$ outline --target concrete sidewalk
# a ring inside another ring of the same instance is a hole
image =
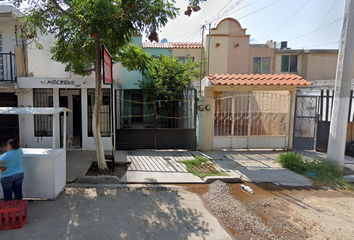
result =
[[[96,152],[92,151],[67,151],[66,154],[66,181],[67,183],[71,183],[73,182],[80,177],[85,176],[85,175],[87,171],[90,167],[93,161],[95,161]]]
[[[289,170],[282,168],[279,164],[275,162],[280,152],[270,151],[213,151],[209,152],[191,151],[132,151],[127,157],[127,161],[132,162],[125,176],[120,180],[124,183],[180,183],[203,183],[205,179],[202,179],[192,174],[187,171],[184,164],[179,163],[179,161],[193,159],[196,154],[213,160],[217,169],[227,173],[231,179],[239,179],[250,182],[271,182],[275,184],[289,186],[311,186],[312,184],[310,180]]]
[[[191,152],[207,158],[213,159],[216,164],[228,174],[231,176],[240,174],[243,181],[260,183],[261,182],[267,182],[287,186],[311,186],[312,184],[309,179],[293,172],[280,166],[276,161],[281,152],[273,151],[252,150],[248,151],[234,151],[231,150],[227,151],[196,152]]]
[[[215,217],[205,208],[201,198],[197,195],[179,188],[134,188],[126,189],[98,188],[66,188],[55,201],[37,201],[28,203],[28,218],[22,229],[0,231],[0,239],[24,239],[28,240],[35,239],[65,240],[88,239],[152,239],[156,240],[175,239],[191,239],[216,240],[231,239],[230,235],[226,232]]]
[[[75,183],[76,186],[91,184],[97,186],[107,184],[168,184],[191,183],[203,183],[207,181],[209,182],[213,180],[202,179],[188,172],[185,165],[179,162],[185,160],[192,160],[196,154],[213,160],[217,169],[226,173],[229,175],[225,181],[268,182],[279,185],[292,186],[311,186],[312,184],[309,179],[283,168],[275,162],[280,152],[272,151],[259,151],[255,150],[249,151],[213,151],[209,152],[193,151],[183,151],[171,150],[161,151],[150,150],[146,151],[115,151],[116,162],[126,162],[130,163],[129,167],[125,174],[121,178],[107,179],[103,176],[97,177],[85,175],[92,162],[95,161],[95,152],[67,152],[67,182],[70,183],[78,179]]]

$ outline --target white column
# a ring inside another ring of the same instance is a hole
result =
[[[59,114],[53,114],[53,129],[52,144],[52,152],[53,156],[55,156],[56,142],[57,135],[58,131],[56,131],[58,123],[57,119],[57,115]]]
[[[64,112],[63,115],[64,115],[63,122],[64,120],[63,129],[63,148],[65,152],[66,150],[66,130],[67,124],[66,113],[68,112]]]
[[[53,139],[54,137],[56,138],[55,143],[56,141],[56,148],[59,149],[60,147],[60,137],[61,139],[59,128],[60,130],[59,122],[60,124],[59,116],[60,118],[60,114],[56,114],[55,117],[56,118],[55,121],[56,121],[55,125],[53,120]],[[54,88],[53,91],[53,107],[55,108],[59,108],[59,90],[58,88]]]
[[[339,54],[338,58],[334,97],[329,139],[328,150],[328,158],[333,160],[342,165],[343,164],[346,139],[347,125],[351,84],[351,77],[352,59],[354,36],[354,0],[346,0],[343,24],[341,36]]]

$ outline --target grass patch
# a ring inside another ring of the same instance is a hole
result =
[[[307,159],[296,153],[289,152],[280,154],[277,161],[281,166],[304,176],[309,178],[313,181],[321,185],[322,185],[334,188],[347,189],[353,189],[353,185],[344,180],[341,168],[336,162],[330,160],[324,159],[321,160]],[[315,176],[310,176],[309,173],[313,175]]]
[[[209,159],[201,157],[202,156],[195,156],[195,160],[190,160],[180,161],[180,163],[182,163],[186,165],[186,167],[187,171],[201,178],[203,178],[207,176],[228,176],[227,174],[219,171],[215,169],[214,164]]]

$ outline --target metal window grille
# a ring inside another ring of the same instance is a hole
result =
[[[102,89],[102,94],[103,98],[101,110],[100,125],[101,135],[102,137],[106,137],[110,136],[111,132],[110,115],[110,89]],[[93,119],[93,112],[95,100],[95,89],[88,89],[88,136],[92,137],[93,135],[92,123]]]
[[[177,57],[179,61],[183,63],[183,64],[187,62],[188,62],[189,58],[191,59],[191,62],[194,62],[194,57]]]
[[[35,136],[38,137],[51,137],[53,134],[53,130],[52,115],[34,115],[34,126]],[[33,94],[34,107],[53,107],[53,89],[35,89],[33,90],[34,96]]]

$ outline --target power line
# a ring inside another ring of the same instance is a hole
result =
[[[232,14],[247,7],[251,5],[252,5],[257,2],[261,1],[263,0],[257,0],[257,1],[250,3],[232,12],[231,12],[227,14]]]
[[[190,31],[181,35],[170,40],[171,41],[179,38],[193,32],[194,34],[195,31],[200,29],[199,26],[198,28]]]
[[[322,27],[318,28],[318,29],[307,33],[299,36],[297,37],[292,38],[287,41],[289,41],[297,39],[308,35],[322,29],[327,27],[343,19],[343,17],[341,17],[333,21]]]
[[[235,4],[231,6],[218,16],[215,20],[216,21],[217,21],[221,18],[225,16],[227,14],[237,6],[243,2],[243,0],[241,1],[239,1],[235,3]],[[251,5],[249,4],[244,7]],[[239,10],[241,9],[238,9],[235,11]]]
[[[336,43],[339,43],[339,40],[337,40],[337,41],[323,44],[311,46],[308,48],[312,48],[315,47],[328,45]]]
[[[270,4],[255,11],[245,15],[237,19],[240,20],[244,18],[254,14],[271,6],[283,0],[279,0]]]
[[[318,27],[314,32],[313,34],[306,44],[305,47],[306,48],[307,46],[311,41],[321,26],[329,14],[332,10],[338,0],[335,0],[331,7],[321,22]]]
[[[228,5],[233,1],[231,0],[216,14],[215,16],[214,14],[214,18],[213,16],[210,21],[207,23],[211,23],[215,17],[219,14],[221,13],[219,12],[222,12],[227,6]]]
[[[266,39],[277,31],[282,27],[289,21],[298,13],[312,0],[309,0],[292,15],[283,23],[275,30],[262,40],[262,42],[265,38]]]

